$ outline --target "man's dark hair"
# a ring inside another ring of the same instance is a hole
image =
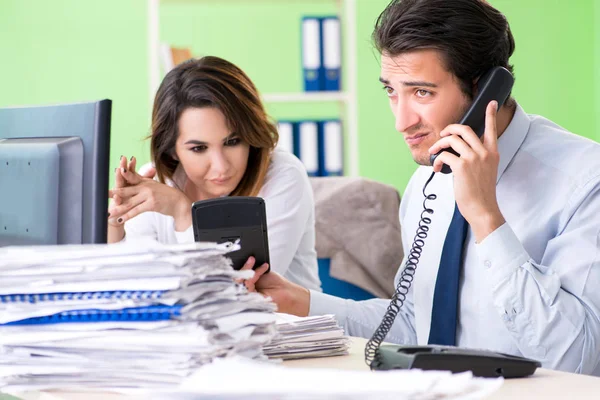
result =
[[[377,20],[373,34],[373,41],[380,53],[392,57],[411,51],[425,49],[434,49],[441,53],[447,70],[456,76],[464,93],[473,98],[473,82],[492,67],[503,66],[513,73],[513,67],[508,62],[515,49],[514,39],[507,20],[504,15],[484,0],[392,0]]]

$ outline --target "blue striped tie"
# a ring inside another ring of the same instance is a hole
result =
[[[468,224],[456,205],[451,223],[449,227],[443,249],[435,287],[433,302],[429,340],[428,344],[449,345],[454,346],[456,342],[456,334],[458,301],[459,283],[465,238],[468,230]]]

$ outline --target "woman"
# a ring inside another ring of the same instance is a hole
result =
[[[278,137],[276,127],[269,121],[254,85],[243,71],[228,61],[215,57],[204,57],[182,63],[166,75],[156,95],[152,115],[151,154],[157,178],[151,179],[135,173],[135,157],[128,161],[122,156],[120,167],[116,171],[116,187],[109,192],[113,200],[109,212],[108,242],[113,243],[139,236],[149,236],[163,243],[194,242],[191,214],[192,202],[224,196],[258,196],[264,198],[266,206],[271,265],[273,269],[298,284],[320,290],[315,247],[314,200],[307,174],[301,162],[290,153],[274,150]]]

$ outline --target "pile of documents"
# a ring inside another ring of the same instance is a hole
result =
[[[333,315],[316,316],[303,318],[285,314],[277,314],[277,335],[271,342],[264,347],[264,352],[269,358],[286,360],[313,357],[322,357],[342,355],[348,354],[349,340],[342,329],[338,324]]]
[[[0,248],[0,391],[15,393],[32,390],[55,389],[94,390],[173,389],[199,367],[218,357],[233,356],[266,359],[261,348],[275,336],[275,305],[258,293],[249,293],[237,280],[251,278],[253,271],[234,271],[225,255],[238,248],[236,244],[212,244],[198,243],[170,246],[147,242],[107,245]]]
[[[338,399],[351,400],[376,399],[403,400],[426,399],[434,400],[465,399],[484,399],[500,388],[503,382],[503,378],[476,378],[469,372],[454,374],[446,371],[396,370],[385,371],[349,370],[318,368],[293,368],[246,359],[232,357],[218,360],[201,368],[184,381],[177,393],[170,396],[161,396],[161,399],[185,400],[210,399],[271,399],[278,400],[285,399],[296,400],[300,399],[325,400]],[[222,384],[235,376],[235,384],[231,385]]]

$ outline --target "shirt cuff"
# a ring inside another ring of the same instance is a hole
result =
[[[505,223],[489,235],[480,243],[476,245],[477,253],[480,261],[483,267],[489,270],[491,277],[495,285],[507,279],[511,275],[521,266],[530,260],[530,256],[525,249],[519,239],[508,224],[509,223]]]
[[[310,301],[309,316],[333,314],[338,321],[345,321],[347,313],[346,300],[341,298],[322,293],[314,290],[310,290]]]
[[[193,243],[194,241],[193,226],[190,226],[189,228],[184,231],[180,232],[174,230],[176,239],[177,239],[177,243],[181,244],[186,243]]]

